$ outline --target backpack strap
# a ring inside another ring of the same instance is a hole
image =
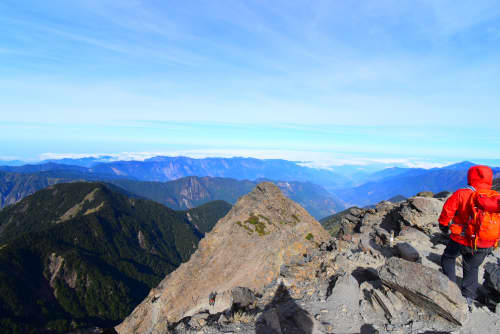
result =
[[[469,189],[473,191],[474,193],[470,196],[469,201],[469,208],[470,206],[472,212],[472,216],[469,219],[469,225],[471,220],[476,221],[478,213],[476,207],[475,208],[476,189],[472,186],[468,186],[464,189]],[[469,236],[470,237],[471,247],[473,251],[477,249],[477,243],[478,239],[476,233],[477,235],[479,226],[474,226],[474,234]]]

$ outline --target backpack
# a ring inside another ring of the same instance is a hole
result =
[[[466,228],[466,235],[471,241],[472,248],[477,249],[478,241],[493,242],[497,248],[500,237],[500,195],[497,191],[486,189],[479,190],[476,190],[470,198],[470,205],[472,210],[472,214]]]

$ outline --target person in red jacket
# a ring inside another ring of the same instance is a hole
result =
[[[445,250],[441,258],[441,264],[443,272],[451,281],[456,282],[455,262],[458,256],[462,254],[463,270],[462,293],[471,309],[473,301],[476,297],[476,293],[478,285],[478,273],[479,267],[483,262],[487,255],[490,254],[494,243],[481,241],[477,244],[477,249],[472,249],[471,241],[465,234],[466,227],[472,214],[472,209],[470,203],[470,198],[476,190],[483,189],[491,189],[493,177],[493,173],[491,167],[480,165],[471,167],[468,171],[468,187],[456,191],[445,203],[439,218],[439,227],[447,236],[450,231],[450,239]]]

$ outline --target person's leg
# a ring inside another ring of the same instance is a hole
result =
[[[445,249],[441,258],[441,264],[443,272],[450,280],[456,283],[456,269],[455,267],[456,259],[460,254],[460,249],[461,245],[454,241],[450,239]]]
[[[480,265],[481,265],[486,257],[491,251],[491,249],[477,249],[472,252],[472,248],[464,247],[462,251],[463,261],[463,272],[462,291],[462,295],[467,298],[475,299],[478,286],[478,273]]]

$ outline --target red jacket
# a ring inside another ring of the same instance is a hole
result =
[[[469,204],[470,198],[474,192],[472,189],[464,188],[456,191],[445,203],[439,219],[439,223],[447,227],[452,219],[454,224],[456,224],[462,227],[463,232],[460,234],[455,234],[450,228],[451,233],[450,238],[459,243],[466,246],[471,246],[471,240],[465,236],[465,229],[472,214],[472,209]],[[477,190],[482,189],[491,189],[493,177],[493,173],[490,167],[481,165],[477,165],[470,168],[468,172],[468,184]],[[494,247],[494,243],[486,242],[479,240],[477,247],[482,248]]]

